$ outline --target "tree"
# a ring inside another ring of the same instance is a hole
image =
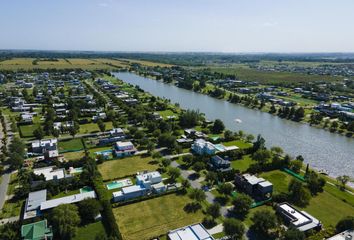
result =
[[[197,111],[192,110],[188,110],[184,112],[179,116],[179,122],[181,127],[193,127],[198,124],[198,123],[201,118],[200,113]]]
[[[77,131],[75,127],[69,127],[69,129],[68,129],[71,136],[74,138],[78,131]]]
[[[190,183],[187,179],[183,179],[181,185],[182,183],[182,187],[185,189],[189,188],[190,187]]]
[[[42,139],[44,135],[44,131],[43,130],[40,126],[33,131],[33,135],[34,135],[36,139]]]
[[[288,187],[289,193],[289,197],[293,203],[303,207],[309,204],[310,198],[311,200],[311,195],[308,189],[305,188],[301,182],[295,179],[292,179]]]
[[[284,240],[304,240],[306,237],[304,233],[295,228],[289,228],[285,233],[283,239]]]
[[[245,228],[242,222],[239,220],[232,218],[226,218],[223,223],[223,229],[226,235],[231,236],[231,238],[235,240],[242,239],[245,232]]]
[[[219,217],[220,215],[220,209],[221,207],[219,203],[216,203],[209,205],[206,210],[207,214],[209,214],[211,216],[215,219]]]
[[[72,239],[75,235],[77,227],[80,223],[80,219],[77,206],[72,204],[62,204],[64,205],[60,205],[52,210],[50,217],[53,228],[57,233],[60,237],[62,239]]]
[[[354,216],[348,216],[343,218],[337,223],[336,228],[337,233],[343,232],[343,231],[351,229],[354,229]]]
[[[253,225],[251,227],[255,232],[262,236],[269,236],[269,231],[273,229],[277,226],[277,219],[274,213],[268,210],[261,210],[256,212],[255,212],[251,219],[253,221]]]
[[[229,196],[231,193],[233,189],[233,186],[229,183],[222,183],[221,186],[220,184],[218,189],[220,193],[226,196]]]
[[[183,163],[187,165],[188,165],[192,164],[193,160],[193,155],[184,155],[182,158]]]
[[[247,215],[250,209],[253,202],[252,198],[245,194],[241,194],[238,194],[237,198],[233,200],[233,212],[234,212],[238,215],[243,218]]]
[[[260,149],[264,149],[265,147],[265,139],[260,135],[258,135],[256,140],[253,144],[253,148],[255,152],[256,151]]]
[[[158,139],[158,142],[161,147],[166,147],[170,150],[173,150],[175,148],[176,144],[176,140],[175,136],[173,136],[169,133],[164,133],[160,135]]]
[[[301,108],[296,109],[294,116],[295,120],[299,121],[300,120],[304,118],[305,114],[304,108],[303,107],[299,107]]]
[[[350,177],[346,175],[342,175],[344,176],[339,176],[335,179],[342,184],[341,186],[341,190],[345,190],[345,185],[350,181]]]
[[[170,180],[173,182],[176,182],[176,180],[180,175],[181,174],[180,169],[171,167],[170,169],[169,167],[168,174],[170,176]]]
[[[220,119],[216,119],[213,124],[212,129],[213,133],[219,133],[223,132],[223,131],[225,128],[224,124]]]
[[[102,209],[100,203],[95,199],[86,199],[78,203],[79,208],[79,212],[81,219],[81,221],[85,224],[92,222],[95,219]]]
[[[194,189],[190,192],[189,196],[191,199],[195,201],[199,204],[203,201],[205,200],[206,196],[204,192],[200,189]]]
[[[313,171],[310,171],[306,176],[306,180],[308,189],[310,190],[311,194],[315,195],[319,192],[323,192],[323,187],[325,186],[326,182],[327,181],[323,178],[318,176],[318,174]]]
[[[225,130],[224,135],[225,142],[226,141],[230,141],[234,140],[234,133],[233,135],[232,131],[228,130]]]
[[[217,174],[214,172],[208,171],[206,175],[205,180],[206,181],[212,186],[213,185],[217,182],[218,178]]]
[[[264,149],[260,149],[258,150],[253,154],[252,158],[256,161],[261,165],[263,165],[267,163],[271,156],[271,152],[268,150]]]
[[[194,167],[192,167],[194,171],[199,172],[203,170],[204,168],[205,170],[205,164],[202,162],[197,162],[192,166]]]
[[[293,160],[292,162],[291,160],[290,166],[291,170],[295,172],[295,173],[299,173],[302,167],[303,163],[302,161],[298,160]]]
[[[100,118],[97,122],[97,124],[101,132],[104,132],[106,128],[106,126],[102,120]]]

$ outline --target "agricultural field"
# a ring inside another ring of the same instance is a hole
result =
[[[201,211],[197,211],[196,213],[188,213],[184,211],[184,207],[191,201],[186,195],[169,194],[167,195],[144,201],[115,208],[113,210],[114,215],[123,237],[123,239],[132,240],[149,239],[156,236],[164,235],[168,231],[194,223],[199,222],[203,219],[203,215]]]
[[[256,81],[267,84],[271,84],[289,82],[298,82],[319,81],[335,81],[343,78],[337,77],[327,76],[313,75],[309,75],[297,73],[281,72],[270,72],[260,71],[244,66],[238,66],[236,67],[210,67],[211,71],[216,72],[227,74],[231,74],[236,75],[239,79],[247,81]]]
[[[98,164],[98,168],[101,174],[102,174],[103,180],[106,180],[122,178],[126,176],[136,174],[137,171],[142,171],[147,170],[151,171],[156,170],[158,166],[157,162],[150,157],[145,157],[141,155],[136,155],[136,156],[113,160],[107,161],[99,165]]]

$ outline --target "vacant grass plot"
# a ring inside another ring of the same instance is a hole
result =
[[[69,161],[70,160],[79,160],[85,156],[85,152],[83,151],[79,151],[77,152],[68,152],[63,154],[65,158],[65,160]]]
[[[325,227],[331,226],[335,226],[339,220],[346,216],[354,216],[354,208],[350,205],[340,200],[329,193],[325,191],[325,192],[318,194],[318,196],[311,198],[310,205],[303,209],[318,219],[322,221]]]
[[[99,132],[100,130],[97,123],[88,123],[86,124],[81,124],[80,127],[79,132],[80,134],[93,133]],[[112,122],[104,122],[105,126],[105,131],[110,130],[113,128]]]
[[[150,157],[144,157],[140,155],[136,156],[120,159],[115,160],[107,161],[99,165],[98,168],[103,177],[104,180],[115,179],[122,178],[126,176],[135,174],[137,171],[150,170],[148,171],[155,170],[158,168],[157,162]]]
[[[287,193],[288,191],[288,185],[293,177],[286,173],[282,171],[278,170],[273,170],[275,171],[266,172],[261,174],[261,177],[273,183],[274,188],[274,192],[279,193],[284,192],[282,193]]]
[[[38,128],[39,125],[21,125],[20,127],[19,125],[20,132],[21,130],[22,137],[33,137],[34,135],[33,136],[33,131],[37,128]]]
[[[84,148],[84,147],[80,138],[73,138],[75,139],[70,139],[62,141],[59,141],[58,145],[59,151],[77,150],[80,150]]]
[[[238,170],[242,172],[245,172],[249,167],[252,163],[253,161],[250,156],[251,155],[246,155],[242,157],[243,158],[239,160],[235,160],[231,162],[231,165],[233,169]]]
[[[201,211],[194,213],[187,213],[183,210],[186,204],[192,201],[186,196],[182,196],[174,194],[170,194],[161,197],[132,204],[112,209],[124,240],[135,240],[150,239],[155,236],[165,234],[170,230],[185,226],[194,223],[202,221],[203,215]]]
[[[253,145],[250,143],[248,143],[244,141],[240,140],[234,140],[236,141],[224,142],[223,145],[228,146],[236,146],[242,149],[251,147]]]
[[[98,221],[100,222],[93,223],[83,226],[82,226],[77,229],[76,236],[72,239],[75,240],[93,240],[97,239],[96,236],[104,236],[105,234],[104,226],[103,226],[102,222]]]

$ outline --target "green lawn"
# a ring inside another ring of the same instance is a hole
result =
[[[321,221],[327,227],[331,225],[335,226],[339,220],[346,216],[354,216],[354,207],[340,200],[329,193],[325,191],[326,192],[320,193],[318,196],[311,198],[310,205],[303,209]]]
[[[159,111],[158,112],[162,118],[163,117],[166,121],[167,117],[168,116],[175,116],[176,120],[178,118],[178,114],[177,114],[172,111],[168,109],[169,110]]]
[[[58,145],[59,151],[76,150],[83,149],[84,147],[80,138],[73,138],[75,139],[70,139],[62,141],[59,141]]]
[[[22,134],[22,137],[33,137],[34,135],[33,136],[33,131],[37,128],[38,128],[39,125],[23,125],[19,126],[19,128]]]
[[[86,124],[81,124],[80,126],[79,133],[82,134],[91,133],[100,132],[99,128],[97,123],[88,123]],[[111,130],[113,127],[112,122],[104,122],[106,129],[104,130]]]
[[[285,172],[278,170],[273,170],[275,171],[266,172],[261,174],[260,176],[269,181],[273,184],[274,189],[274,193],[280,193],[282,192],[287,193],[288,191],[288,185],[293,177]]]
[[[0,219],[4,218],[8,218],[16,216],[19,216],[21,212],[22,206],[24,204],[25,200],[11,201],[13,200],[7,200],[4,205],[2,210],[0,212]]]
[[[60,193],[56,195],[51,197],[51,199],[55,199],[63,197],[72,195],[80,193],[80,190],[78,189],[74,190],[69,190],[66,192],[60,192]]]
[[[231,165],[233,169],[238,170],[242,172],[246,171],[252,163],[253,161],[250,156],[251,155],[244,155],[242,159],[238,160],[235,160],[231,162]]]
[[[80,151],[78,152],[68,152],[63,154],[66,160],[80,160],[81,158],[85,156],[85,152],[84,151]]]
[[[225,146],[236,146],[242,149],[251,147],[253,145],[251,144],[241,140],[234,140],[236,141],[225,142],[221,143]]]
[[[188,225],[199,222],[203,219],[203,215],[201,211],[194,213],[186,213],[183,209],[188,202],[192,201],[186,196],[172,194],[163,196],[148,200],[112,209],[123,237],[123,239],[130,240],[134,240],[149,239],[166,233],[171,230]]]
[[[82,226],[77,229],[76,236],[72,239],[75,240],[95,240],[97,235],[101,235],[101,234],[105,235],[105,230],[103,225],[101,221],[93,223],[83,226]]]
[[[104,180],[121,178],[128,175],[132,175],[139,171],[150,170],[148,171],[156,170],[158,167],[157,163],[150,157],[143,157],[140,155],[135,156],[121,159],[107,161],[99,165],[98,168],[101,173]]]

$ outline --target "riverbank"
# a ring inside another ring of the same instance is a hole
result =
[[[144,90],[151,93],[156,96],[169,99],[174,103],[178,103],[182,108],[189,109],[199,110],[205,114],[207,118],[211,120],[219,118],[223,121],[228,129],[235,131],[241,130],[255,135],[262,134],[267,140],[267,146],[280,146],[288,153],[293,156],[301,155],[305,158],[305,162],[310,164],[312,168],[319,169],[325,169],[329,172],[331,177],[336,177],[344,174],[353,177],[354,171],[353,157],[354,155],[354,139],[348,138],[315,128],[311,127],[306,124],[290,121],[253,109],[246,108],[242,106],[230,103],[224,100],[213,98],[207,95],[179,88],[171,84],[166,84],[149,78],[145,78],[132,73],[125,72],[113,73],[118,78],[130,84],[137,85]],[[235,118],[240,118],[243,122],[239,124],[235,123]]]

